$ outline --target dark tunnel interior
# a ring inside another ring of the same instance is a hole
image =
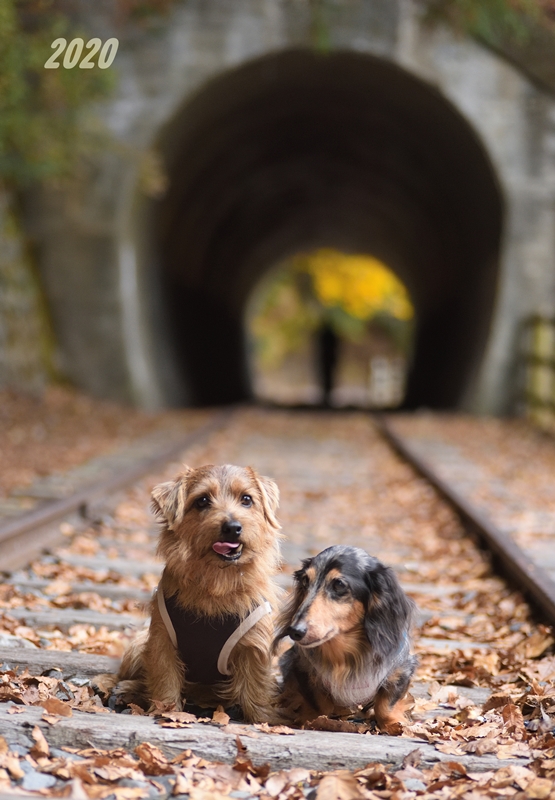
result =
[[[288,51],[253,61],[214,80],[181,110],[162,133],[159,143],[171,181],[167,194],[155,204],[153,220],[163,295],[178,370],[194,404],[223,404],[250,398],[243,311],[251,289],[269,267],[292,253],[323,246],[372,254],[390,266],[407,286],[416,309],[416,332],[404,406],[408,407],[453,408],[459,404],[480,361],[489,328],[495,289],[502,218],[502,199],[495,175],[484,148],[465,119],[438,91],[391,63],[375,57],[345,52],[324,55],[305,51]]]

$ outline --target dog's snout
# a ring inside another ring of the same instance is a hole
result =
[[[242,531],[242,526],[240,522],[236,520],[232,519],[230,520],[226,520],[222,525],[221,529],[221,533],[225,536],[227,541],[236,541],[239,537]]]
[[[305,622],[300,622],[290,626],[287,632],[288,636],[293,640],[297,642],[303,639],[306,634],[307,630],[307,626]]]

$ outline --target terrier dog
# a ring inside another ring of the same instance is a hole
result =
[[[185,700],[202,705],[239,705],[246,721],[267,721],[276,688],[271,672],[272,639],[274,634],[271,607],[276,605],[276,588],[270,578],[279,566],[279,524],[275,516],[279,501],[279,491],[275,482],[258,474],[250,467],[208,465],[195,469],[188,467],[176,480],[156,486],[152,492],[152,508],[162,525],[157,552],[165,561],[164,571],[151,605],[150,628],[137,636],[124,655],[119,674],[121,695],[125,698],[139,694],[153,709],[157,701],[181,709]]]
[[[283,685],[279,703],[294,723],[300,724],[321,715],[346,715],[361,707],[366,715],[372,706],[379,729],[390,733],[398,732],[400,722],[404,721],[404,698],[417,664],[417,658],[410,654],[410,633],[415,606],[401,588],[393,571],[360,548],[333,545],[312,558],[306,559],[296,573],[294,595],[279,617],[275,645],[288,634],[295,644],[279,659],[283,675]]]

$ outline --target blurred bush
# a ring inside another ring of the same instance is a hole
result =
[[[315,331],[328,323],[342,339],[357,341],[364,335],[370,322],[386,331],[400,352],[406,352],[411,338],[414,310],[405,287],[391,270],[375,258],[365,255],[348,255],[332,249],[321,249],[308,254],[300,254],[289,260],[262,284],[254,300],[250,325],[258,358],[263,366],[270,368],[279,366],[287,355],[299,349]]]
[[[98,127],[81,124],[88,107],[109,94],[115,82],[115,70],[71,68],[45,69],[44,64],[52,54],[51,42],[60,37],[70,40],[79,36],[86,42],[90,37],[80,24],[78,17],[69,13],[71,6],[61,0],[0,0],[0,184],[10,187],[26,185],[30,180],[68,176],[76,169],[77,159],[91,149],[104,147],[106,143]],[[128,20],[137,22],[167,11],[176,0],[114,0],[111,11],[113,22],[120,26]]]
[[[83,143],[78,131],[79,112],[84,106],[105,95],[113,84],[113,75],[111,70],[45,69],[44,64],[52,53],[51,44],[58,37],[72,38],[78,35],[89,38],[73,26],[69,17],[57,9],[55,3],[48,0],[3,0],[0,4],[0,181],[7,186],[25,185],[31,180],[67,174],[74,167],[75,157]]]
[[[509,37],[518,41],[526,39],[530,32],[530,24],[537,22],[549,22],[555,5],[552,0],[421,0],[421,4],[426,8],[426,19],[432,22],[439,20],[446,21],[458,30],[473,34],[488,41],[493,41],[500,37]]]

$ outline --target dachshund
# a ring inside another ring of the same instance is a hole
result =
[[[301,569],[294,573],[295,583],[293,596],[279,617],[274,647],[287,635],[293,640],[293,645],[280,659],[283,683],[278,703],[284,716],[294,724],[301,724],[320,715],[347,715],[361,707],[366,716],[372,707],[379,728],[386,733],[398,733],[405,716],[405,696],[417,664],[416,656],[410,654],[410,635],[415,609],[413,602],[404,593],[392,569],[360,548],[335,545],[304,561]]]

